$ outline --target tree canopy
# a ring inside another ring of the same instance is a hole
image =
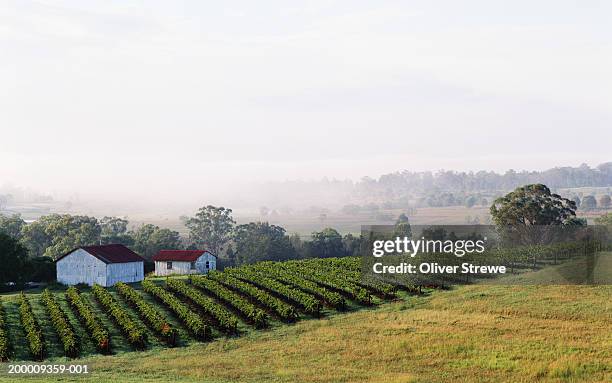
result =
[[[64,214],[51,214],[40,218],[39,220],[27,225],[23,229],[23,240],[30,252],[30,256],[48,256],[55,259],[76,247],[90,245],[95,245],[99,243],[101,230],[98,220],[94,217]]]
[[[0,214],[0,232],[3,232],[11,237],[16,239],[20,239],[22,235],[22,231],[24,226],[25,226],[25,222],[19,214],[15,214],[10,216],[7,216]]]
[[[252,223],[236,226],[234,233],[234,254],[237,264],[241,264],[252,263],[265,260],[279,261],[296,258],[296,252],[284,230],[281,226],[272,225],[267,222],[250,222]]]
[[[606,214],[601,216],[595,219],[595,223],[599,225],[607,226],[612,233],[612,213],[608,213]]]
[[[548,187],[542,184],[534,184],[518,187],[512,192],[503,197],[496,199],[490,209],[491,214],[496,225],[501,226],[514,226],[521,225],[525,226],[544,225],[578,225],[582,222],[576,219],[576,203],[572,200],[562,197],[557,194],[552,193]]]
[[[159,250],[166,249],[172,250],[181,248],[181,239],[179,233],[165,228],[161,228],[155,225],[149,224],[143,224],[135,230],[130,232],[130,236],[133,242],[132,246],[135,251],[147,259],[149,259],[159,251]]]
[[[337,230],[330,228],[326,228],[321,231],[312,233],[312,240],[307,244],[308,248],[307,252],[309,257],[320,257],[324,258],[331,257],[340,257],[345,255],[345,249],[342,237]]]
[[[394,231],[394,235],[398,237],[404,237],[411,238],[412,236],[412,230],[410,225],[408,216],[404,213],[402,213],[398,218],[395,224]]]
[[[24,272],[27,266],[27,249],[16,239],[11,237],[5,233],[0,232],[0,266],[0,287],[4,287],[7,282],[12,282],[20,286],[27,281],[27,277]]]
[[[100,235],[102,244],[109,244],[114,243],[129,246],[133,244],[133,239],[128,232],[128,226],[129,222],[128,220],[116,217],[110,217],[106,216],[100,220],[101,231]]]
[[[581,203],[581,207],[584,209],[594,209],[597,207],[597,203],[596,198],[592,195],[586,195],[588,196],[584,196]]]
[[[224,245],[228,242],[231,237],[235,222],[232,216],[232,210],[221,207],[217,207],[209,205],[199,209],[194,217],[186,219],[185,225],[189,230],[189,237],[191,242],[197,247],[211,251],[214,255],[220,255]]]

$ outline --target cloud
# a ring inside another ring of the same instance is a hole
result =
[[[318,1],[299,6],[285,2],[223,2],[59,1],[29,2],[13,1],[0,3],[0,82],[4,85],[0,98],[2,160],[12,166],[0,168],[0,177],[39,187],[121,193],[107,185],[122,180],[138,195],[162,179],[175,183],[233,185],[246,179],[277,179],[324,176],[351,177],[410,168],[544,168],[566,161],[598,163],[609,159],[612,88],[610,28],[606,19],[610,5],[589,3],[578,8],[568,2],[392,2]]]

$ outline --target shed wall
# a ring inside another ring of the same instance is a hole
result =
[[[211,254],[206,252],[196,260],[196,269],[192,271],[190,262],[186,262],[172,261],[172,269],[168,270],[167,267],[167,261],[155,261],[155,275],[158,276],[179,275],[192,274],[206,274],[210,270],[216,270],[216,258]],[[206,261],[209,261],[209,269],[206,268]]]
[[[118,263],[108,264],[107,267],[106,286],[111,286],[119,282],[131,283],[136,282],[141,282],[144,278],[144,262],[129,262],[127,263]]]
[[[96,283],[106,287],[106,278],[107,266],[106,264],[82,249],[78,249],[58,261],[56,265],[57,278],[58,282],[67,285],[75,285],[81,283],[92,285]]]

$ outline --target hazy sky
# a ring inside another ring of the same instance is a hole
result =
[[[356,178],[404,169],[541,169],[561,165],[595,164],[611,160],[612,124],[612,2],[600,1],[248,1],[5,1],[0,2],[0,181],[49,191],[122,196],[232,188],[239,180],[256,181],[319,177]]]

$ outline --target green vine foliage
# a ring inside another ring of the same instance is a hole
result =
[[[69,357],[77,357],[79,354],[79,343],[76,335],[66,315],[58,303],[54,295],[46,288],[41,295],[41,300],[50,318],[54,328],[59,338],[62,343],[65,355]]]
[[[19,310],[21,323],[25,333],[30,353],[35,360],[42,361],[45,355],[45,344],[42,332],[38,322],[32,310],[29,300],[26,295],[22,292],[20,296],[20,303]]]
[[[74,287],[69,287],[65,294],[67,300],[75,312],[77,316],[86,328],[90,337],[95,341],[97,350],[103,353],[109,353],[111,349],[110,338],[107,330],[102,325],[98,317],[94,313],[90,305],[81,295],[78,289]]]
[[[92,288],[92,292],[94,296],[118,325],[126,336],[130,344],[137,349],[144,349],[147,341],[145,330],[138,325],[113,297],[108,290],[99,285],[94,285]]]
[[[155,307],[149,303],[134,289],[128,285],[122,282],[115,284],[115,286],[118,292],[129,305],[136,309],[142,319],[151,326],[162,339],[170,346],[175,346],[176,344],[178,333]]]

